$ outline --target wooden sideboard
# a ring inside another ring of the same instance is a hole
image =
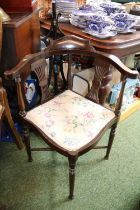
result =
[[[9,13],[11,20],[3,23],[3,31],[2,46],[2,50],[0,66],[0,76],[4,77],[3,76],[3,72],[7,69],[10,69],[16,65],[24,56],[28,54],[33,53],[40,51],[40,25],[37,11],[33,12],[19,13]]]

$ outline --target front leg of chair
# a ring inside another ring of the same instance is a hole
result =
[[[68,159],[69,163],[69,199],[73,199],[74,197],[74,191],[75,177],[75,169],[77,158],[78,157],[71,157],[73,158],[69,157]]]
[[[18,149],[22,149],[24,147],[21,136],[20,135],[17,131],[14,125],[14,123],[11,117],[11,119],[10,119],[7,117],[8,122],[12,132],[15,139],[16,144],[18,148]]]
[[[14,121],[13,121],[10,109],[7,98],[7,95],[5,90],[4,88],[2,92],[3,96],[3,101],[5,109],[4,115],[6,118],[8,122],[10,128],[15,139],[15,142],[18,148],[18,149],[22,149],[24,147],[22,139],[20,135],[16,129],[14,125]]]
[[[30,143],[29,128],[28,127],[24,125],[23,128],[23,132],[24,140],[25,144],[28,157],[28,161],[31,162],[32,162],[33,158],[32,160],[31,150]]]
[[[106,160],[110,159],[109,158],[109,156],[113,142],[114,139],[117,126],[117,123],[115,123],[111,128],[110,134],[109,138],[107,151],[105,157]]]

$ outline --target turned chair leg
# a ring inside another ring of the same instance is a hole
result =
[[[74,191],[75,177],[75,169],[77,158],[68,158],[69,162],[69,199],[73,199],[74,197]]]
[[[32,162],[33,158],[32,160],[31,150],[30,143],[29,128],[27,126],[23,126],[23,135],[25,144],[28,157],[28,161],[31,162]]]
[[[18,149],[22,149],[24,145],[23,145],[21,136],[20,135],[17,131],[14,125],[14,123],[11,117],[10,119],[7,115],[7,120],[10,128],[15,139],[16,144],[18,148]]]
[[[3,100],[5,108],[5,116],[7,120],[13,135],[15,139],[16,144],[18,148],[18,149],[22,149],[24,147],[21,136],[20,135],[17,131],[14,125],[14,121],[13,121],[10,109],[8,102],[6,92],[4,88],[3,90]]]
[[[108,143],[108,147],[106,152],[105,159],[107,159],[108,161],[109,157],[109,156],[113,142],[114,139],[117,126],[117,122],[116,124],[114,124],[111,128],[109,139]]]

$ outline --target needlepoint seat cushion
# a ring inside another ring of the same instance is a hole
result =
[[[50,138],[58,145],[69,151],[75,151],[79,149],[87,144],[98,135],[100,131],[104,128],[106,124],[110,122],[115,116],[113,112],[81,96],[70,90],[65,91],[48,102],[35,108],[27,113],[25,119],[31,122],[40,129]]]

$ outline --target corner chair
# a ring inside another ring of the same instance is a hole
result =
[[[76,163],[79,157],[92,149],[106,149],[105,159],[108,159],[115,135],[115,133],[120,116],[124,90],[127,78],[135,79],[138,75],[138,71],[131,70],[122,63],[116,56],[97,51],[94,48],[89,41],[72,35],[68,35],[57,40],[52,41],[48,47],[38,53],[26,56],[19,64],[9,71],[5,71],[5,79],[14,79],[17,85],[18,101],[19,107],[24,129],[24,139],[28,156],[28,160],[32,162],[32,151],[48,151],[53,150],[68,158],[69,170],[69,199],[73,199],[74,195],[75,171]],[[53,58],[67,54],[68,60],[68,72],[67,74],[68,88],[52,98],[50,97],[49,88],[46,98],[46,102],[27,112],[26,110],[22,88],[24,83],[32,68],[33,63],[41,59]],[[84,97],[72,91],[72,85],[71,68],[75,55],[88,56],[93,59],[93,64],[95,72],[91,88],[86,97]],[[117,104],[114,111],[105,107],[104,104],[100,104],[99,94],[99,90],[103,77],[110,70],[106,67],[108,64],[113,66],[122,74],[122,86],[118,98]],[[30,143],[29,132],[30,127],[36,131],[49,146],[49,148],[32,148]],[[103,135],[109,128],[110,130],[108,144],[104,146],[97,146],[98,142],[101,140]]]

